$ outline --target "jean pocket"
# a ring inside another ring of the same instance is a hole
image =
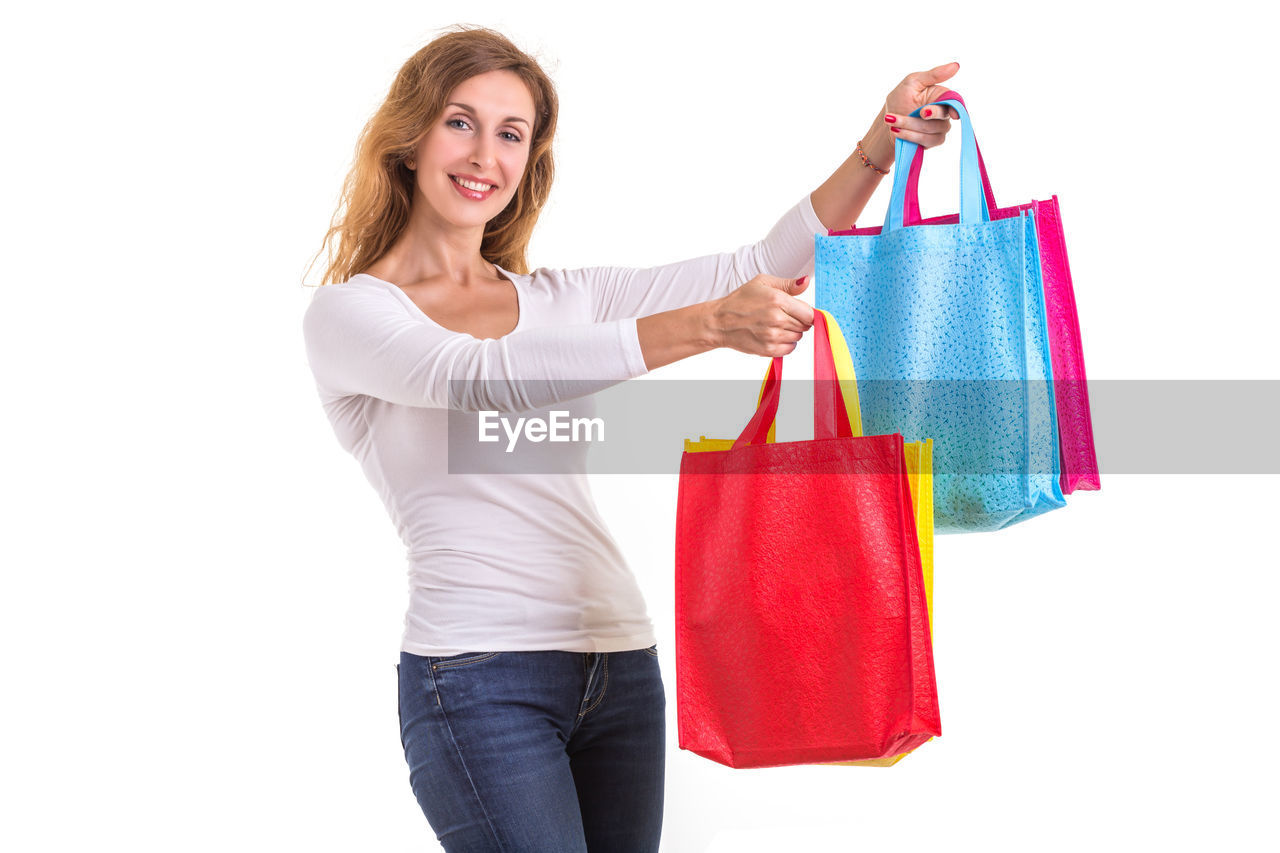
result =
[[[657,647],[656,644],[643,650],[653,657],[658,657]]]
[[[430,657],[432,671],[438,671],[469,666],[494,659],[503,653],[500,652],[467,652],[456,655],[443,657]]]

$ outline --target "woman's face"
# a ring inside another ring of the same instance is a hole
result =
[[[534,99],[520,77],[510,71],[492,71],[472,77],[456,87],[448,98],[442,116],[417,146],[415,164],[417,193],[438,217],[458,227],[481,227],[505,208],[517,190],[528,160],[534,120]]]

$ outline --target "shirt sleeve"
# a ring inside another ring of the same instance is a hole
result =
[[[652,268],[598,267],[564,271],[567,283],[587,291],[592,301],[595,319],[601,321],[641,317],[723,297],[761,273],[794,278],[813,272],[814,234],[828,232],[814,211],[810,198],[807,194],[779,219],[764,239],[727,253],[708,255]]]
[[[320,286],[305,313],[303,326],[306,354],[320,392],[335,396],[366,395],[406,406],[511,412],[530,410],[581,397],[648,372],[638,342],[635,318],[622,318],[608,322],[534,328],[518,331],[497,339],[481,339],[446,329],[408,313],[393,295],[345,285]]]

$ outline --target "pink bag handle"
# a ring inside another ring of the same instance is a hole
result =
[[[815,311],[813,327],[814,333],[814,366],[815,389],[814,412],[814,439],[852,437],[853,433],[838,379],[825,316],[822,311]],[[733,444],[732,449],[767,443],[767,436],[776,419],[780,398],[783,357],[773,357],[760,402],[753,417]]]
[[[905,225],[919,225],[923,218],[919,207],[918,192],[919,177],[922,166],[925,148],[918,146],[911,164],[905,198]],[[988,210],[994,212],[997,208],[993,192],[981,153],[975,136],[974,140],[977,151],[979,167]],[[957,93],[950,90],[935,100],[957,100],[964,104],[963,98]]]

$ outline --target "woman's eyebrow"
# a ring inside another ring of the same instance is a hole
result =
[[[460,103],[451,102],[445,105],[448,106],[453,106],[461,108],[476,115],[476,112],[471,106]],[[521,122],[527,125],[531,124],[527,120],[517,116],[510,116],[503,120],[505,122]]]

